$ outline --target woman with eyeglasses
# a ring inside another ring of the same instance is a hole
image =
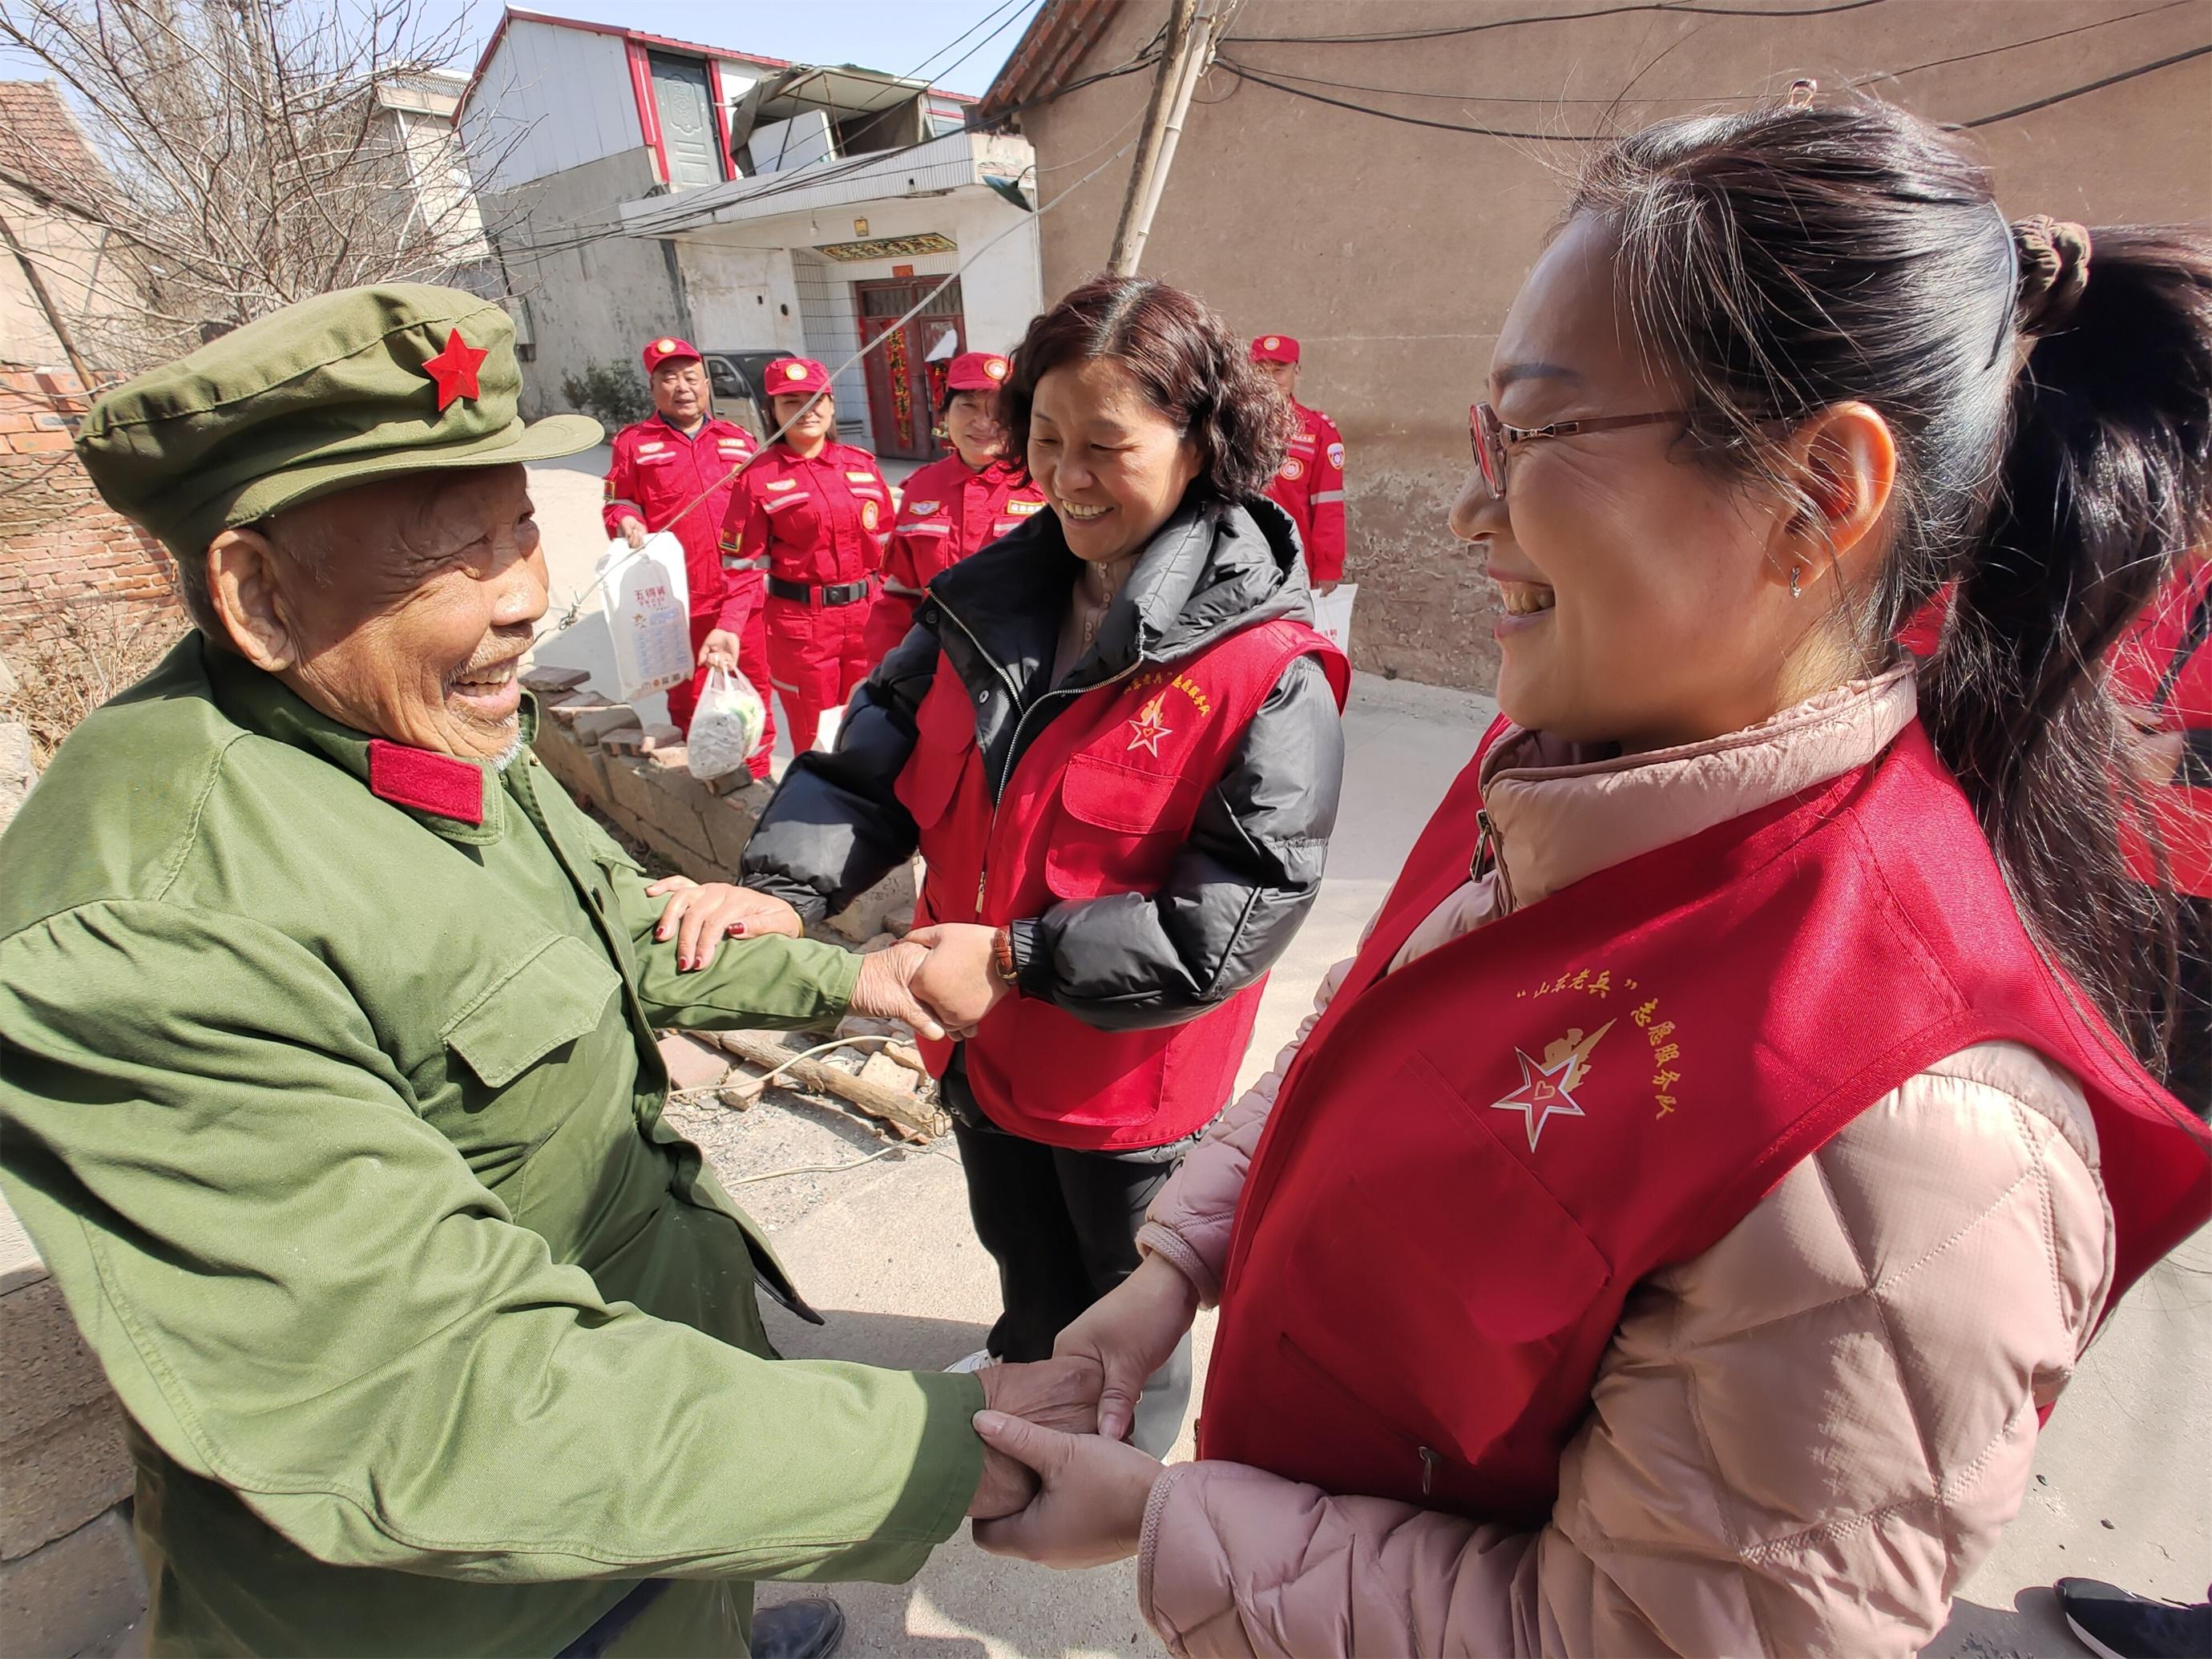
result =
[[[1500,591],[1501,720],[1423,834],[1356,959],[1333,971],[1302,1038],[1212,1132],[1151,1208],[1140,1269],[1060,1338],[1107,1367],[1101,1437],[1071,1438],[985,1413],[978,1427],[1043,1477],[1030,1510],[977,1530],[988,1547],[1072,1565],[1137,1553],[1143,1612],[1176,1654],[1910,1653],[1928,1641],[2024,1496],[2038,1430],[2114,1297],[2212,1211],[2206,1130],[2160,1085],[2171,945],[2166,896],[2128,878],[2112,800],[2128,784],[2120,724],[2094,664],[2206,521],[2212,467],[2212,252],[2197,234],[2009,222],[1961,145],[1903,112],[1861,102],[1672,121],[1621,141],[1595,161],[1504,321],[1474,431],[1478,469],[1450,520]],[[1196,1462],[1168,1470],[1111,1438],[1153,1357],[1218,1301]],[[1894,642],[1901,623],[1946,582],[1957,592],[1945,650],[1918,671]]]

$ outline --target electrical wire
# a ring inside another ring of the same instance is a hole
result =
[[[1037,0],[1003,0],[1002,3],[992,10],[953,40],[931,54],[900,79],[907,81],[921,79],[924,72],[940,58],[1006,11],[1035,4]],[[931,70],[932,81],[962,64],[978,48],[971,48],[969,52],[943,70]],[[1000,31],[994,31],[993,36],[986,38],[986,43]]]
[[[1956,125],[1969,130],[1981,128],[2055,106],[2078,97],[2135,79],[2167,67],[2212,53],[2212,43],[2209,43],[2008,109]]]
[[[1395,88],[1346,82],[1269,66],[1265,73],[1305,86],[1324,88],[1335,91],[1440,101],[1552,106],[1578,104],[1615,107],[1626,101],[1641,104],[1678,103],[1700,106],[1765,102],[1772,94],[1676,94],[1646,98],[1555,96],[1543,97]],[[1932,69],[1984,58],[2087,33],[2192,3],[2195,0],[2162,0],[2160,3],[2057,31],[1856,77],[1847,84],[1856,88],[1891,81]]]
[[[2196,0],[2164,0],[2162,3],[2039,36],[2008,42],[1998,46],[1926,61],[1894,70],[1882,71],[1859,77],[1850,84],[1857,87],[1899,78],[1935,68],[1973,60],[2075,35],[2194,3]]]
[[[833,184],[869,168],[878,167],[941,140],[934,137],[892,150],[865,153],[829,167],[800,168],[793,177],[715,204],[684,202],[659,215],[616,225],[599,221],[597,227],[568,237],[528,242],[514,249],[516,258],[540,259],[574,252],[617,238],[652,237],[696,224],[726,206],[743,204],[750,206],[793,192]],[[1005,112],[1009,117],[1038,108],[1079,90],[1152,67],[1157,58],[1142,54],[1129,63],[1084,77]],[[555,229],[594,222],[572,220]]]
[[[1331,97],[1284,82],[1223,56],[1215,63],[1234,76],[1302,99],[1396,123],[1428,129],[1517,141],[1581,143],[1609,142],[1617,135],[1525,131],[1479,125],[1439,121]],[[2035,112],[2211,53],[2212,43],[2173,54],[1999,112],[1948,125],[1965,131],[1983,128]]]
[[[1534,142],[1594,143],[1607,141],[1613,135],[1528,131],[1484,125],[1441,121],[1386,110],[1332,97],[1274,79],[1224,56],[1217,56],[1214,64],[1238,79],[1269,88],[1297,98],[1404,125],[1434,130],[1503,139]]]
[[[957,59],[933,73],[938,76],[948,76],[1000,35],[1015,22],[1022,20],[1022,13],[1018,11],[1012,16],[1008,18]],[[1036,0],[1013,0],[1013,3],[1025,7]]]
[[[1238,36],[1223,44],[1369,45],[1416,41],[1467,35],[1512,27],[1637,14],[1669,13],[1690,15],[1788,19],[1850,12],[1883,3],[1885,0],[1831,0],[1828,3],[1788,9],[1742,8],[1705,3],[1672,3],[1668,0],[1643,0],[1635,3],[1613,4],[1576,12],[1546,14],[1416,31],[1340,35]]]

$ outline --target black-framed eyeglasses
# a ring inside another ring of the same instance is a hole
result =
[[[1507,492],[1509,446],[1536,440],[1620,429],[1656,423],[1687,421],[1691,416],[1682,410],[1565,421],[1533,428],[1517,428],[1504,424],[1489,404],[1478,402],[1470,407],[1470,437],[1474,458],[1489,490],[1501,499]]]

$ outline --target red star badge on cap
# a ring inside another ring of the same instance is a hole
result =
[[[477,399],[480,395],[477,370],[489,354],[488,349],[471,348],[457,328],[450,331],[445,347],[439,354],[424,361],[421,368],[435,382],[438,392],[438,408],[441,414],[456,398]]]

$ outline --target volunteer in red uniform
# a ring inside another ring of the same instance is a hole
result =
[[[662,337],[648,343],[641,353],[657,412],[616,434],[602,512],[607,532],[639,548],[651,533],[668,530],[684,548],[696,673],[693,681],[671,689],[667,699],[671,720],[687,733],[696,700],[712,665],[740,669],[765,694],[768,672],[762,580],[757,573],[725,570],[719,544],[735,472],[755,451],[754,437],[743,428],[712,414],[710,385],[700,353],[681,338]],[[766,777],[775,734],[771,714],[750,768],[756,778]]]
[[[765,623],[770,683],[784,709],[794,750],[802,753],[816,744],[823,714],[840,708],[868,670],[865,631],[895,507],[891,491],[872,453],[834,441],[835,403],[826,368],[816,360],[786,358],[769,365],[765,376],[773,420],[784,432],[739,478],[732,489],[721,540],[723,563],[732,571],[766,569]]]
[[[2201,550],[2184,562],[2112,653],[2112,692],[2141,729],[2136,770],[2156,838],[2130,832],[2132,819],[2123,821],[2130,870],[2153,886],[2168,883],[2179,897],[2180,974],[2171,1036],[2175,1050],[2168,1079],[2177,1096],[2203,1111],[2212,1106],[2212,556]]]
[[[949,364],[939,424],[954,453],[917,470],[902,485],[903,501],[887,553],[881,590],[870,620],[866,651],[871,664],[879,661],[905,639],[931,578],[1020,526],[1045,507],[1043,494],[1030,479],[1024,459],[1005,454],[1006,433],[997,414],[998,393],[1009,371],[1008,359],[994,354],[968,352]]]
[[[1346,552],[1343,441],[1339,429],[1325,414],[1301,404],[1295,397],[1301,370],[1299,342],[1288,335],[1267,334],[1252,340],[1252,359],[1262,366],[1291,409],[1297,424],[1283,461],[1267,493],[1291,515],[1304,549],[1310,580],[1316,590],[1326,593],[1342,580]]]
[[[1287,525],[1258,499],[1287,438],[1285,411],[1218,319],[1190,295],[1152,280],[1101,276],[1076,289],[1033,324],[1014,356],[1005,398],[1011,438],[1053,509],[935,578],[912,631],[858,692],[836,750],[798,761],[744,853],[744,880],[814,915],[834,912],[920,848],[928,868],[914,937],[933,947],[915,988],[963,1041],[927,1049],[953,1119],[978,1236],[998,1264],[1005,1311],[967,1367],[1049,1353],[1061,1328],[1137,1267],[1137,1224],[1176,1158],[1229,1098],[1267,971],[1288,945],[1316,897],[1340,782],[1345,661],[1311,627],[1310,593]],[[1190,1376],[1188,1344],[1170,1340],[1157,1359],[1138,1440],[1164,1450],[1181,1422]]]
[[[986,1547],[1085,1565],[1137,1552],[1144,1613],[1175,1654],[1915,1653],[2027,1492],[2038,1430],[2114,1297],[2212,1212],[2212,1139],[2151,1074],[2166,961],[2129,900],[2109,783],[2122,732],[2096,658],[2212,514],[2212,248],[2197,234],[2007,222],[1978,161],[1915,116],[1857,102],[1667,122],[1601,151],[1504,321],[1473,428],[1480,467],[1450,520],[1500,589],[1500,720],[1424,832],[1364,942],[1277,1073],[1221,1120],[1152,1207],[1144,1266],[1060,1339],[1106,1362],[1100,1437],[1064,1437],[984,1413],[978,1429],[1043,1475],[1030,1510],[977,1531]],[[1219,1299],[1196,1462],[1166,1469],[1110,1437],[1150,1364]],[[1920,669],[1893,643],[1905,619],[1947,580],[1957,584],[1943,651]]]

